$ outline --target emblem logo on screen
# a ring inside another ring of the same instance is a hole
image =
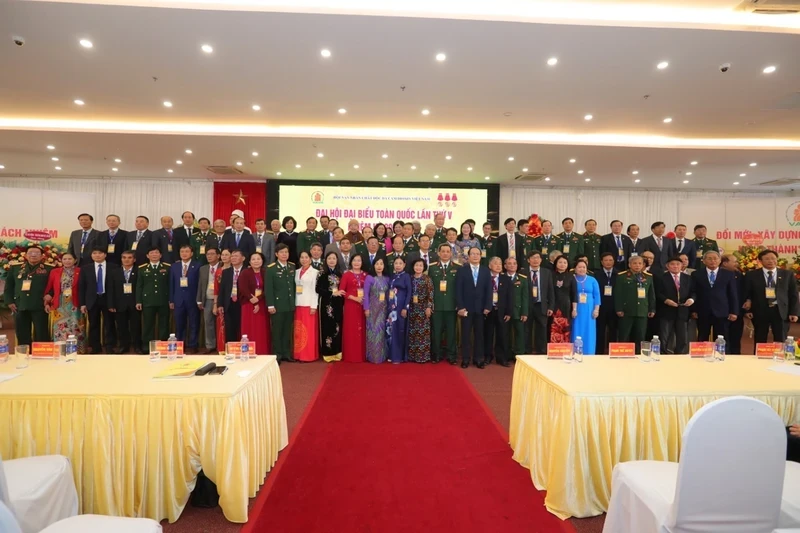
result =
[[[786,214],[786,218],[788,223],[792,226],[796,226],[800,225],[800,202],[795,202],[787,207]]]
[[[311,194],[311,199],[312,203],[316,204],[320,204],[324,203],[324,194],[320,191],[316,191]]]

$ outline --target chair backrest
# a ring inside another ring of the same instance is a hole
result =
[[[7,533],[22,533],[21,527],[13,514],[4,502],[0,501],[0,532]]]
[[[766,404],[752,398],[737,396],[720,399],[708,404],[696,412],[688,424],[684,433],[674,502],[667,523],[670,532],[677,533],[768,533],[777,528],[782,496],[786,455],[786,430],[781,418]]]

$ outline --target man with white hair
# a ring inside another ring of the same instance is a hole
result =
[[[240,217],[244,219],[244,212],[239,209],[234,209],[231,213],[229,220],[229,225],[225,229],[226,233],[230,233],[232,229],[233,223],[236,218]],[[245,225],[244,229],[251,233],[253,232],[249,227]]]

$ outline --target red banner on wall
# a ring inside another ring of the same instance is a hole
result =
[[[246,223],[250,228],[255,229],[255,220],[259,218],[266,218],[266,182],[214,182],[214,200],[213,205],[214,219],[224,219],[228,225],[233,210],[242,210]]]

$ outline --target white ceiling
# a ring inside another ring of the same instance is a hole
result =
[[[46,144],[56,144],[64,173],[75,176],[109,175],[114,156],[124,158],[118,174],[141,177],[208,178],[205,165],[233,165],[240,160],[250,176],[313,178],[375,179],[387,172],[392,179],[472,180],[465,167],[503,183],[525,168],[551,175],[553,185],[632,186],[631,170],[640,169],[641,187],[684,187],[682,171],[694,171],[689,187],[744,187],[773,178],[800,177],[800,38],[797,34],[689,29],[521,23],[428,18],[199,10],[12,1],[0,7],[0,140],[0,175],[45,175],[55,173]],[[739,2],[697,0],[703,8],[729,8]],[[715,150],[647,148],[673,145],[729,148]],[[463,143],[411,142],[407,139],[464,139]],[[568,158],[577,157],[587,173],[578,177]],[[26,37],[22,49],[11,44],[12,34]],[[82,37],[95,43],[91,51],[78,46]],[[192,164],[182,151],[197,146]],[[203,43],[213,44],[214,54],[200,52]],[[779,67],[771,75],[761,73],[767,64]],[[131,131],[135,128],[148,134],[90,133]],[[320,57],[322,47],[333,51],[330,60]],[[447,62],[435,61],[436,52],[446,52]],[[731,63],[728,74],[718,72],[721,63]],[[315,143],[327,155],[317,161]],[[662,59],[671,63],[665,70],[655,68]],[[559,58],[556,67],[545,64],[549,57]],[[279,138],[285,131],[304,138]],[[81,108],[72,103],[76,97],[87,102]],[[687,167],[690,160],[702,161],[695,169]]]

